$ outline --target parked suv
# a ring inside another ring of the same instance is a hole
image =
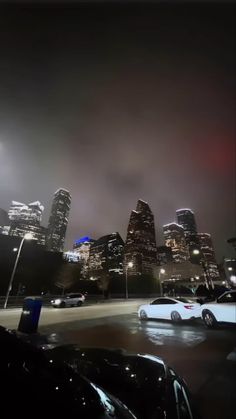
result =
[[[60,308],[76,306],[80,306],[84,303],[85,299],[85,296],[81,293],[70,293],[72,294],[67,294],[58,298],[51,300],[51,303],[53,307]]]

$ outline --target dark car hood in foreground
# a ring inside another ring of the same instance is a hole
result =
[[[35,347],[19,338],[15,334],[0,327],[0,344],[1,348],[0,367],[0,375],[2,383],[1,397],[3,401],[1,411],[3,417],[23,416],[24,418],[39,417],[55,417],[59,418],[72,417],[80,419],[136,419],[193,419],[187,387],[180,377],[159,358],[151,355],[139,354],[130,354],[122,350],[113,350],[97,348],[80,348],[76,345],[68,345],[53,347],[44,344],[44,350]]]
[[[124,402],[134,413],[140,419],[178,418],[173,382],[177,382],[187,390],[184,382],[177,376],[173,370],[166,366],[162,359],[155,356],[142,354],[130,354],[123,350],[117,350],[98,348],[80,348],[76,345],[67,345],[47,351],[49,356],[56,360],[63,360],[67,363],[75,370],[106,390]],[[192,416],[181,416],[187,418]]]
[[[0,344],[1,350],[0,365],[1,393],[1,416],[5,418],[10,417],[38,418],[47,417],[63,418],[71,417],[81,419],[135,419],[135,417],[125,405],[115,397],[109,394],[97,385],[75,371],[67,365],[47,356],[42,350],[38,349],[16,337],[16,335],[0,327]]]

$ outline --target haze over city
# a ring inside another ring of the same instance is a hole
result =
[[[72,203],[65,247],[71,248],[75,239],[85,234],[95,238],[118,230],[125,240],[130,212],[140,197],[148,202],[155,216],[158,243],[163,244],[162,225],[175,220],[175,209],[186,207],[194,210],[199,231],[211,233],[218,258],[233,253],[226,240],[235,234],[235,70],[232,4],[213,8],[209,5],[193,6],[148,5],[142,7],[127,5],[106,7],[100,4],[93,8],[83,5],[60,9],[33,7],[13,8],[5,6],[1,11],[0,23],[4,36],[0,40],[1,62],[0,75],[2,83],[0,102],[0,164],[1,170],[0,207],[8,210],[12,199],[27,203],[39,199],[45,207],[44,224],[47,225],[53,192],[61,186],[71,191]]]

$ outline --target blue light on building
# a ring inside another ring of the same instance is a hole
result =
[[[81,244],[85,242],[89,242],[93,239],[89,238],[91,237],[85,236],[79,239],[75,240],[74,244],[77,245]]]

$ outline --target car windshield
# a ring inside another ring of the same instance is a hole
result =
[[[231,292],[233,293],[228,293],[224,295],[217,300],[220,302],[227,302],[225,303],[229,302],[236,303],[236,292]]]
[[[75,344],[80,348],[105,348],[160,357],[186,381],[200,410],[200,417],[210,419],[225,418],[235,411],[236,361],[236,348],[234,328],[236,324],[236,295],[221,297],[236,288],[235,219],[236,164],[235,141],[236,134],[235,113],[236,60],[235,41],[235,0],[0,0],[0,318],[0,323],[36,346],[43,341],[47,345]],[[86,379],[93,372],[96,385],[104,386],[97,378],[106,377],[106,385],[116,387],[141,407],[138,419],[177,419],[168,413],[169,399],[159,392],[164,380],[152,363],[139,366],[114,359],[107,355],[108,362],[96,367],[92,360],[83,364]],[[21,408],[37,415],[37,404],[31,409],[30,396],[13,376],[14,389],[19,385],[22,397]],[[85,419],[80,416],[67,414],[63,419]],[[158,414],[162,401],[167,413]],[[14,416],[9,412],[2,419]],[[145,410],[152,405],[153,411]]]

